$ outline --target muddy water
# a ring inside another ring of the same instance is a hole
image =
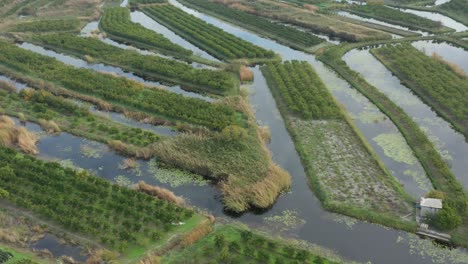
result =
[[[468,51],[465,51],[464,49],[445,42],[438,42],[430,40],[425,41],[420,41],[412,42],[412,45],[429,56],[432,56],[434,52],[441,56],[445,60],[456,65],[462,69],[468,74]]]
[[[372,18],[367,18],[359,16],[358,15],[343,11],[339,11],[338,13],[339,15],[355,19],[359,20],[376,24],[385,26],[402,30],[413,32],[421,34],[423,36],[428,36],[429,34],[430,33],[426,32],[416,30],[412,30],[406,27],[401,26],[392,24],[385,22]]]
[[[375,58],[370,54],[369,50],[352,50],[346,54],[343,58],[350,67],[355,71],[361,74],[366,80],[388,96],[394,102],[413,118],[413,119],[426,133],[450,166],[453,172],[464,186],[468,189],[468,175],[466,175],[468,168],[467,159],[468,161],[468,143],[461,134],[452,129],[449,123],[441,118],[428,106],[421,101],[417,96],[412,93],[410,89],[401,84],[399,79],[388,70]],[[421,43],[416,44],[421,46]]]
[[[440,21],[444,26],[455,29],[457,33],[458,32],[461,32],[467,30],[468,30],[468,27],[459,22],[458,22],[453,19],[438,13],[432,12],[422,11],[410,9],[397,8],[401,11],[414,14],[423,17],[436,21]]]
[[[23,43],[18,45],[19,47],[47,56],[52,57],[66,64],[79,68],[85,68],[94,70],[100,72],[112,73],[135,81],[140,82],[148,86],[159,87],[163,88],[182,95],[189,97],[201,99],[207,101],[213,101],[213,98],[208,97],[201,94],[184,90],[178,85],[172,86],[168,86],[163,84],[159,82],[148,81],[136,75],[136,74],[125,71],[123,69],[103,64],[92,64],[80,59],[66,55],[55,52],[33,44],[27,43]]]

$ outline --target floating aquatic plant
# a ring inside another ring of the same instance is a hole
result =
[[[106,148],[102,145],[97,143],[91,142],[87,143],[80,146],[80,151],[85,157],[90,158],[101,158],[106,150]]]
[[[199,186],[206,186],[209,182],[199,175],[175,168],[167,168],[161,167],[157,160],[154,159],[149,162],[149,170],[153,175],[155,179],[164,184],[168,184],[172,187],[179,187],[179,186],[191,184]]]
[[[409,176],[417,183],[419,188],[427,192],[431,190],[432,190],[432,185],[430,181],[421,169],[420,171],[410,170],[405,170],[403,173],[404,175]]]
[[[117,185],[127,187],[131,185],[132,185],[132,181],[127,177],[123,175],[119,175],[114,178],[114,179],[117,184]]]
[[[286,231],[290,229],[298,227],[301,225],[305,224],[305,220],[299,217],[299,215],[297,211],[290,210],[286,210],[281,213],[281,214],[269,216],[264,218],[266,222],[275,226],[280,230],[282,231]]]
[[[384,150],[385,155],[399,162],[405,163],[411,165],[415,164],[417,161],[412,151],[407,144],[403,137],[399,134],[382,134],[372,139]]]
[[[405,236],[400,235],[397,239],[396,243],[403,243],[408,244],[409,248],[411,254],[415,254],[419,255],[424,258],[429,258],[432,262],[437,263],[457,263],[461,264],[468,263],[468,253],[463,251],[459,249],[453,249],[449,250],[444,246],[435,243],[431,240],[425,239],[421,239],[417,236],[412,234],[405,234]]]

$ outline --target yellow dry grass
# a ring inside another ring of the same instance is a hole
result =
[[[135,190],[139,191],[158,198],[178,205],[182,205],[185,204],[185,200],[183,198],[176,195],[172,192],[164,188],[147,184],[143,181],[139,181],[134,187]]]
[[[50,120],[39,119],[38,122],[41,127],[49,134],[57,134],[61,132],[61,130],[60,128],[54,121]]]
[[[248,82],[253,81],[254,77],[254,75],[252,71],[247,67],[245,66],[241,66],[239,70],[239,72],[240,80],[244,82]]]
[[[0,117],[0,145],[6,147],[11,147],[9,148],[18,147],[22,151],[28,154],[37,154],[38,150],[36,145],[38,138],[34,133],[30,132],[24,127],[16,127],[14,121],[10,118],[4,115]]]

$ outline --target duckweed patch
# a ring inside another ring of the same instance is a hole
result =
[[[276,227],[280,230],[282,231],[286,231],[291,229],[296,228],[306,223],[305,219],[300,218],[298,212],[293,210],[285,210],[280,214],[269,216],[264,218],[264,221]]]
[[[437,244],[431,240],[421,239],[417,236],[412,234],[406,234],[406,236],[398,236],[397,243],[403,243],[408,244],[410,253],[414,255],[419,255],[430,260],[435,263],[439,263],[443,264],[448,263],[457,263],[461,264],[468,263],[468,253],[464,252],[459,249],[453,249],[449,250],[444,246]]]
[[[407,144],[404,138],[399,134],[382,134],[372,139],[384,150],[385,155],[399,162],[405,163],[409,165],[413,165],[416,164],[417,160],[412,151]]]
[[[155,179],[164,184],[167,184],[174,188],[185,185],[190,185],[188,184],[199,186],[206,186],[209,182],[199,175],[175,168],[171,168],[163,167],[156,159],[152,159],[149,163],[149,171]]]
[[[119,175],[114,178],[114,179],[117,185],[125,187],[128,187],[132,185],[133,184],[131,180],[126,176],[122,175]]]

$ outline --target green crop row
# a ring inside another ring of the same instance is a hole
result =
[[[142,55],[134,51],[121,49],[103,42],[94,38],[86,38],[80,37],[70,34],[49,34],[33,36],[32,41],[39,44],[55,50],[59,52],[70,53],[88,60],[96,60],[105,63],[116,65],[126,70],[134,72],[142,76],[152,79],[167,81],[198,90],[207,91],[217,94],[222,94],[232,92],[238,85],[232,74],[226,71],[203,69],[197,69],[185,63],[156,56]]]
[[[182,208],[139,192],[115,185],[97,177],[91,175],[85,171],[79,172],[61,167],[58,163],[53,163],[41,161],[33,157],[23,155],[13,150],[1,147],[0,152],[0,183],[3,189],[9,193],[7,199],[18,206],[29,209],[47,219],[54,221],[71,231],[78,232],[97,239],[101,242],[113,248],[123,251],[130,245],[136,245],[145,246],[161,239],[164,234],[173,228],[172,223],[182,221],[192,217],[193,211]]]
[[[457,73],[456,68],[452,69],[450,65],[435,58],[431,58],[419,51],[410,44],[406,43],[397,45],[387,45],[372,51],[378,58],[412,90],[434,109],[439,114],[450,122],[468,138],[468,81],[462,70]]]
[[[221,3],[213,2],[206,0],[182,0],[181,2],[195,8],[210,12],[230,22],[254,30],[260,34],[261,34],[286,44],[295,48],[307,48],[318,44],[324,41],[320,38],[308,33],[299,30],[292,27],[283,25],[272,21],[263,17],[252,14],[233,8]]]
[[[144,8],[143,11],[151,17],[199,47],[216,57],[223,60],[242,59],[275,58],[275,53],[254,45],[226,32],[221,29],[206,22],[192,15],[186,13],[180,9],[171,5],[160,5]]]
[[[294,61],[290,62],[288,61],[283,64],[275,63],[269,63],[267,68],[280,92],[282,97],[291,113],[297,114],[306,119],[319,119],[342,118],[340,110],[337,106],[332,96],[309,63],[305,62]]]
[[[155,32],[137,23],[133,23],[130,19],[130,12],[128,8],[115,7],[106,9],[100,21],[99,27],[108,34],[110,38],[116,37],[125,39],[125,41],[140,47],[139,43],[146,45],[147,45],[160,52],[166,54],[176,54],[180,56],[190,56],[192,52],[172,42],[161,34]]]
[[[44,20],[28,22],[20,23],[14,26],[11,30],[15,32],[41,32],[62,31],[73,31],[78,30],[80,25],[80,21],[76,19],[60,20],[56,19],[54,20]]]
[[[57,84],[71,91],[99,98],[108,102],[113,103],[150,114],[165,118],[181,120],[213,129],[220,130],[227,126],[241,122],[241,114],[235,111],[230,107],[220,104],[212,104],[199,99],[191,98],[160,89],[152,88],[147,88],[137,82],[107,74],[98,73],[88,69],[78,69],[60,62],[52,58],[35,53],[1,41],[0,46],[0,64],[16,72]]]

